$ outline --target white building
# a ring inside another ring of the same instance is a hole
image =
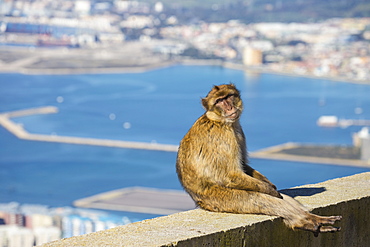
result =
[[[35,242],[36,246],[53,241],[58,240],[60,239],[61,235],[61,230],[57,227],[38,227],[34,229],[33,230],[34,235],[35,239]]]
[[[0,225],[0,246],[15,247],[33,247],[34,245],[34,237],[33,232],[29,229],[27,228],[14,225]]]
[[[91,7],[91,2],[86,0],[79,0],[75,2],[74,11],[81,15],[88,15],[90,13]]]

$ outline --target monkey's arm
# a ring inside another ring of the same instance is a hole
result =
[[[225,187],[244,190],[249,191],[254,191],[270,195],[278,198],[282,198],[282,197],[278,191],[276,190],[276,186],[275,186],[265,178],[267,180],[266,181],[250,176],[244,173],[235,173],[233,174],[229,174],[229,176],[225,184]],[[258,172],[256,172],[260,175],[264,177],[263,175]]]
[[[247,164],[243,164],[243,169],[246,174],[252,177],[262,181],[269,184],[270,185],[276,190],[277,188],[274,184],[269,181],[266,177],[256,170],[252,168],[248,165]]]

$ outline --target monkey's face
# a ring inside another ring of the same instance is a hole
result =
[[[240,116],[243,109],[243,105],[240,96],[239,92],[233,84],[224,84],[226,85],[215,86],[209,93],[206,98],[202,99],[202,103],[207,111],[207,117],[214,121],[229,122],[233,122],[237,120]]]

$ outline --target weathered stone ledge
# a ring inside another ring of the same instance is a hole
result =
[[[315,238],[311,232],[293,231],[284,226],[281,218],[261,215],[243,215],[209,212],[198,209],[121,226],[112,229],[56,241],[42,245],[43,247],[94,246],[210,246],[260,246],[272,246],[276,247],[283,246],[323,246],[327,247],[350,246],[367,246],[370,242],[370,206],[370,172],[341,178],[311,185],[306,185],[282,191],[294,197],[316,213],[322,215],[342,215],[343,219],[335,225],[342,227],[342,232],[322,234]]]

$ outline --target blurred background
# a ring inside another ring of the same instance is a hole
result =
[[[0,246],[32,246],[57,239],[79,235],[194,208],[194,204],[182,190],[175,171],[177,145],[194,122],[204,112],[199,101],[214,85],[233,82],[241,91],[245,108],[241,121],[247,140],[251,166],[263,173],[281,189],[370,171],[370,69],[370,2],[362,0],[300,0],[156,1],[92,0],[60,1],[38,0],[0,0]]]

